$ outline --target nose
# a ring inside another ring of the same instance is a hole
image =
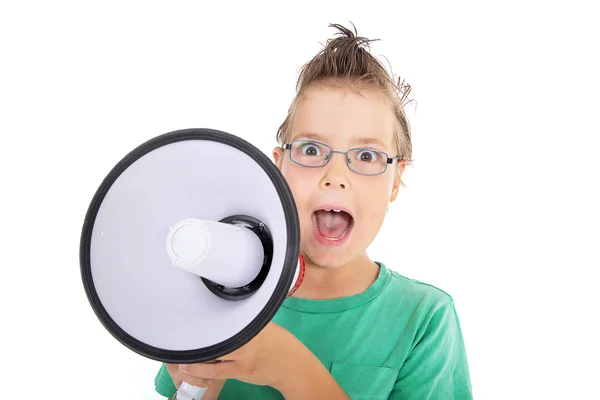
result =
[[[350,171],[346,164],[346,155],[342,154],[332,153],[331,156],[332,157],[324,168],[324,174],[321,183],[321,188],[338,188],[344,190],[349,188],[349,184],[348,175]]]

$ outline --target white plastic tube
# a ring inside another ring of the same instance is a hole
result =
[[[178,222],[170,228],[166,242],[167,252],[173,265],[186,271],[208,279],[223,286],[234,287],[244,286],[252,281],[260,271],[264,258],[264,252],[261,241],[256,234],[245,227],[216,221],[188,218]]]

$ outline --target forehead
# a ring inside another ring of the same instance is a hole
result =
[[[324,86],[310,88],[302,94],[297,104],[294,116],[292,139],[303,137],[321,140],[333,146],[348,147],[359,144],[377,145],[387,149],[392,149],[394,136],[395,120],[391,104],[381,93],[372,89],[363,89],[358,93],[349,88],[343,88]]]

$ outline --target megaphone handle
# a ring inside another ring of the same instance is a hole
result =
[[[185,382],[182,382],[173,400],[200,400],[203,396],[207,390],[207,388],[196,387]]]

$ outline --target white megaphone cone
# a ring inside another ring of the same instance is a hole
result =
[[[264,153],[237,136],[211,129],[187,129],[158,136],[142,144],[128,154],[110,171],[97,190],[86,213],[80,240],[80,266],[83,285],[91,307],[104,327],[123,345],[145,357],[166,363],[185,364],[214,361],[246,344],[269,323],[285,299],[296,291],[303,279],[304,262],[300,254],[300,231],[296,206],[289,187],[277,167]],[[200,399],[206,390],[183,383],[175,396],[180,400]]]

